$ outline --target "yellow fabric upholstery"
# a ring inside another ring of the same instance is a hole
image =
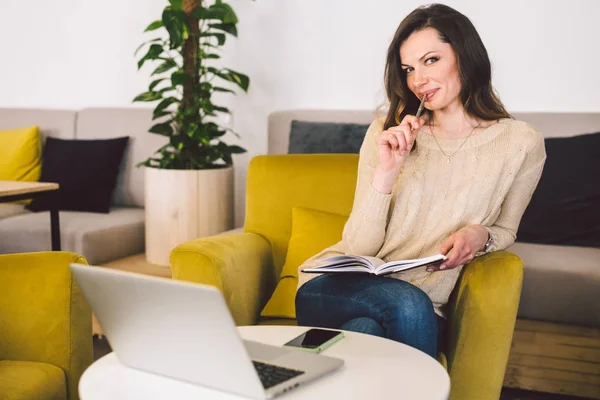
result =
[[[448,305],[449,327],[447,359],[452,382],[451,400],[474,399],[498,399],[502,387],[516,320],[523,279],[523,264],[520,258],[508,251],[497,251],[478,258],[464,268],[461,278],[454,290]]]
[[[49,367],[37,367],[33,364],[19,363],[11,364],[17,369],[11,373],[22,382],[0,380],[0,393],[11,393],[11,389],[19,390],[17,385],[27,388],[48,384],[48,389],[39,389],[43,392],[56,393],[57,377],[55,366],[62,371],[64,390],[70,400],[78,399],[77,387],[81,374],[93,362],[92,325],[91,309],[73,279],[69,269],[69,263],[86,263],[85,258],[76,254],[65,252],[40,252],[35,253],[0,255],[0,360],[5,360],[2,368],[5,372],[11,366],[6,361],[40,363]]]
[[[207,284],[217,287],[221,290],[237,325],[251,325],[255,323],[262,307],[273,289],[276,277],[271,260],[271,248],[268,242],[261,236],[251,233],[236,233],[200,239],[181,245],[172,251],[170,258],[172,269],[172,275],[174,279]]]
[[[291,235],[292,221],[292,207],[300,207],[342,215],[349,215],[351,211],[357,176],[358,155],[332,154],[330,155],[277,155],[256,157],[250,162],[247,181],[246,216],[244,231],[257,233],[271,242],[275,272],[279,276],[286,257],[288,243]]]
[[[350,215],[354,194],[358,155],[283,155],[254,157],[248,171],[245,233],[219,236],[197,240],[180,246],[171,254],[171,267],[175,278],[214,285],[221,289],[238,324],[282,324],[284,320],[275,318],[259,320],[259,312],[271,295],[286,258],[287,248],[292,232],[292,211],[295,206],[342,215]],[[504,250],[481,257],[465,267],[448,304],[449,330],[446,353],[437,358],[447,366],[451,379],[451,399],[470,400],[495,400],[499,398],[511,343],[521,290],[523,267],[521,259]]]
[[[41,173],[41,148],[39,130],[36,125],[31,127],[4,131],[0,131],[0,171],[0,180],[38,181]]]
[[[286,259],[281,273],[279,282],[266,306],[261,313],[262,317],[296,318],[295,307],[295,300],[298,278],[298,267],[309,258],[341,240],[343,229],[348,217],[340,215],[302,208],[294,207],[292,211],[292,231],[288,246]]]
[[[67,398],[65,373],[62,369],[51,364],[25,361],[0,361],[0,399],[5,400],[63,400]]]

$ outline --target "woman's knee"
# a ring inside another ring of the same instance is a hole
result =
[[[413,321],[422,320],[423,318],[434,319],[435,315],[433,303],[427,294],[419,288],[406,282],[402,282],[402,288],[395,293],[395,301],[388,302],[388,313],[391,313],[395,317],[408,321]]]
[[[368,334],[381,337],[385,337],[385,333],[380,325],[374,319],[367,317],[358,317],[344,323],[340,328],[341,329],[356,332]]]

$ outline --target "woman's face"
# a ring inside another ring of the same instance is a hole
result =
[[[438,31],[433,28],[425,28],[410,35],[402,44],[400,48],[400,58],[408,87],[420,100],[423,95],[428,95],[425,105],[427,109],[432,111],[445,108],[454,103],[460,104],[459,94],[461,89],[461,82],[456,57],[451,45],[440,40]]]

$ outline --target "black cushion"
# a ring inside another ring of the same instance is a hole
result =
[[[115,188],[118,172],[129,137],[101,140],[66,140],[48,137],[43,150],[43,157],[40,181],[47,182],[55,182],[59,184],[60,210],[81,211],[104,213],[109,213],[113,193]],[[51,207],[47,198],[41,197],[34,200],[26,207],[33,211],[42,211],[47,210]]]
[[[352,123],[342,123],[310,122],[293,120],[291,126],[289,147],[287,151],[291,154],[335,153],[358,153],[366,133],[369,125],[364,125]]]
[[[523,216],[517,235],[517,240],[522,242],[593,247],[600,247],[600,132],[565,138],[549,138],[545,140],[547,158],[541,178],[530,203]]]

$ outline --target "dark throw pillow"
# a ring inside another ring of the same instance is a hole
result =
[[[40,181],[47,182],[55,182],[59,184],[60,210],[79,211],[109,213],[113,193],[123,155],[129,139],[128,137],[102,140],[66,140],[48,137],[44,146],[42,166]],[[34,200],[26,207],[32,211],[44,211],[50,209],[50,204],[47,198],[41,197]]]
[[[545,244],[568,245],[590,247],[600,247],[600,132],[564,138],[549,138],[545,140],[547,158],[541,178],[530,203],[523,216],[517,235],[517,241]]]
[[[364,125],[352,123],[342,123],[310,122],[293,120],[291,126],[289,147],[288,152],[292,154],[336,153],[358,153],[366,133],[369,125]]]

